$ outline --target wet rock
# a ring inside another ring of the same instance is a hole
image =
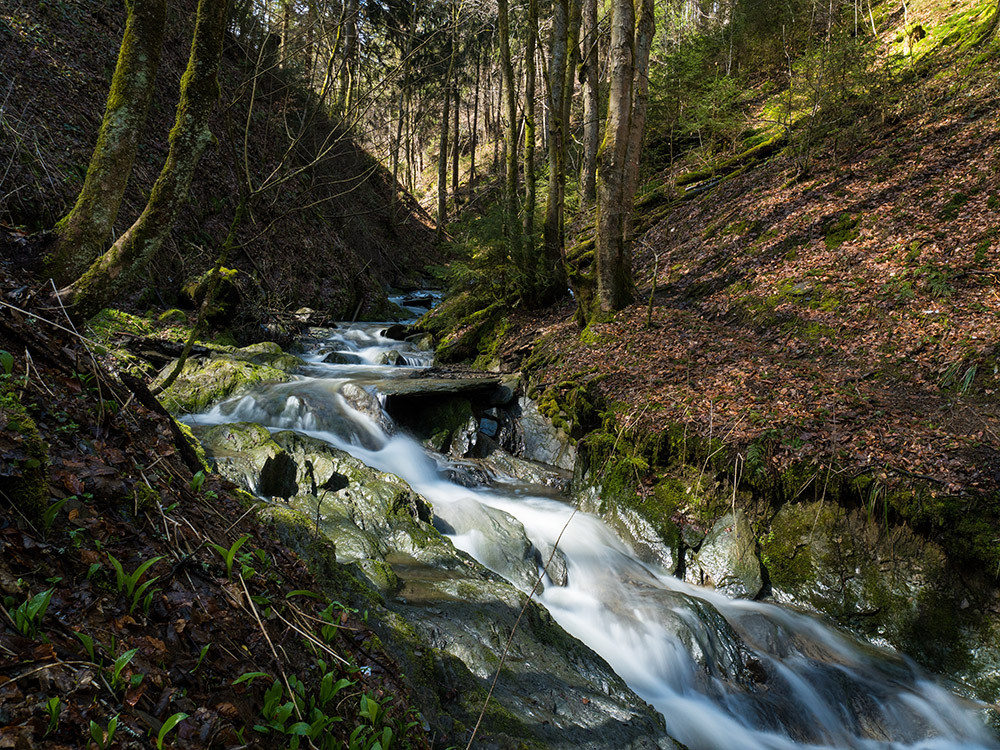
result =
[[[405,357],[396,350],[390,350],[380,354],[375,363],[379,365],[404,366],[407,364]]]
[[[272,382],[283,382],[291,379],[289,371],[225,356],[188,358],[180,374],[173,384],[160,394],[159,399],[171,413],[195,413],[207,410],[213,404],[244,391],[255,385]],[[176,359],[162,369],[151,385],[154,389],[160,385],[174,368]]]
[[[363,364],[364,360],[360,356],[346,352],[332,351],[324,357],[323,362],[330,364],[341,365]]]
[[[353,383],[346,383],[340,388],[339,392],[351,408],[359,412],[376,424],[381,431],[388,435],[396,434],[396,426],[384,411],[378,397],[364,388]]]
[[[536,404],[529,399],[522,397],[519,401],[521,412],[519,423],[523,437],[522,457],[568,470],[572,470],[576,460],[576,450],[567,434],[553,425],[538,409]]]
[[[386,338],[398,341],[404,341],[410,332],[407,326],[400,324],[393,324],[382,330],[378,333]]]
[[[435,347],[433,335],[426,333],[417,333],[409,335],[404,340],[414,346],[417,350],[424,351],[433,351]]]
[[[538,561],[553,584],[562,587],[567,585],[569,580],[568,573],[568,566],[565,556],[562,551],[546,543],[542,543],[537,549],[538,555]]]
[[[499,447],[495,447],[480,462],[481,466],[493,476],[493,481],[540,486],[557,490],[562,493],[568,493],[573,478],[569,472],[512,455]]]
[[[285,353],[275,342],[261,342],[232,351],[230,356],[235,359],[249,362],[260,365],[265,365],[286,372],[292,372],[305,364],[301,359],[293,355]]]
[[[699,585],[710,585],[729,596],[736,598],[756,598],[764,587],[760,563],[756,555],[756,538],[750,525],[742,511],[737,511],[736,515],[728,514],[717,521],[702,543],[698,552],[687,571],[686,578],[689,582]]]
[[[988,612],[999,600],[985,579],[952,570],[942,549],[902,526],[888,528],[863,510],[849,511],[826,501],[787,504],[780,508],[761,544],[762,558],[766,561],[775,600],[826,614],[840,624],[873,639],[886,641],[935,672],[951,676],[965,693],[994,703],[1000,696],[1000,624]]]
[[[527,536],[522,524],[506,512],[485,506],[473,501],[457,501],[453,503],[436,505],[434,524],[440,533],[468,537],[477,552],[476,556],[489,568],[512,582],[521,590],[530,591],[538,579],[537,553]]]
[[[209,428],[197,428],[195,433],[204,446],[207,459],[212,462],[219,473],[248,492],[264,497],[270,497],[277,494],[287,498],[298,489],[294,486],[296,473],[294,463],[289,477],[288,457],[280,446],[275,443],[267,429],[256,423],[234,423],[213,426]],[[265,467],[268,467],[263,487],[261,482]]]
[[[644,562],[658,565],[670,573],[676,575],[680,564],[680,533],[675,525],[662,526],[659,530],[646,518],[636,510],[619,503],[603,501],[600,487],[589,483],[575,493],[575,503],[582,510],[598,515],[635,553],[638,558]]]
[[[242,466],[261,465],[277,449],[294,462],[299,493],[262,511],[277,523],[282,537],[308,560],[322,580],[330,582],[330,594],[343,602],[354,590],[355,604],[371,612],[368,623],[394,654],[416,694],[422,712],[446,744],[456,744],[475,721],[510,632],[516,631],[480,735],[484,746],[513,747],[538,744],[546,747],[588,750],[676,746],[666,737],[661,718],[634,694],[598,655],[563,631],[544,608],[531,601],[522,617],[525,594],[458,549],[432,526],[429,505],[402,480],[373,469],[321,441],[287,431],[272,435],[258,425],[227,425],[210,429],[208,438],[225,445],[232,457],[241,456]],[[534,583],[539,552],[532,548],[518,522],[499,510],[483,509],[484,519],[442,509],[444,522],[473,533],[476,523],[505,538],[504,547],[516,551],[493,562],[528,588]],[[333,559],[356,570],[355,579],[333,566]],[[554,581],[563,577],[553,557],[550,576]],[[231,469],[220,463],[220,474],[234,475]],[[221,444],[211,450],[218,456]]]

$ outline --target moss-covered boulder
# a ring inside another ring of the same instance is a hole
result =
[[[876,515],[878,508],[849,510],[828,501],[785,504],[779,509],[761,543],[761,558],[767,568],[775,600],[824,613],[863,636],[892,644],[932,670],[961,680],[974,695],[993,702],[1000,696],[1000,626],[989,613],[997,604],[997,596],[987,581],[979,581],[976,571],[956,572],[939,546],[917,535],[902,525],[888,525]]]
[[[160,400],[170,412],[176,414],[201,412],[217,402],[246,390],[252,386],[264,383],[283,382],[291,379],[290,372],[302,362],[297,358],[282,353],[278,353],[237,351],[243,353],[238,356],[222,353],[208,357],[196,357],[187,359],[179,376],[160,396]],[[151,385],[154,389],[162,383],[175,367],[175,360],[162,369]],[[262,364],[254,359],[268,361]]]

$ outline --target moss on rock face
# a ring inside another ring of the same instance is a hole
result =
[[[289,381],[291,377],[286,369],[223,356],[207,358],[188,358],[178,379],[160,395],[160,400],[171,413],[195,413],[203,411],[213,404],[257,384]],[[163,369],[152,384],[154,388],[163,382],[174,366],[173,361]]]
[[[3,481],[5,494],[30,520],[39,518],[48,502],[48,446],[42,439],[35,422],[14,394],[9,392],[0,383],[0,477]]]

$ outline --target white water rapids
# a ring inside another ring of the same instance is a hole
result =
[[[537,550],[551,550],[556,541],[567,562],[567,585],[560,587],[546,577],[539,599],[565,629],[603,656],[631,688],[665,716],[668,733],[693,750],[782,750],[786,748],[908,748],[919,749],[1000,748],[1000,744],[985,725],[981,708],[948,692],[905,657],[860,642],[812,617],[775,605],[727,598],[713,591],[691,586],[637,559],[602,521],[553,498],[529,494],[520,485],[468,488],[446,479],[442,469],[447,462],[404,434],[387,435],[374,419],[355,411],[338,392],[345,382],[373,389],[379,380],[412,376],[414,367],[430,365],[430,354],[377,334],[384,324],[361,324],[332,330],[330,338],[304,357],[311,365],[300,379],[232,400],[189,420],[200,425],[253,420],[273,429],[292,429],[326,441],[376,468],[399,476],[431,502],[436,514],[471,513],[483,505],[504,511],[520,521]],[[455,545],[488,565],[494,540],[486,532],[475,529],[451,537]],[[746,659],[769,676],[763,686],[739,677]],[[401,352],[406,366],[376,365],[389,349]],[[330,350],[354,355],[350,364],[327,364],[322,361]],[[328,399],[322,414],[312,407],[318,397]]]

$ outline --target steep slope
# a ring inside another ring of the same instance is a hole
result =
[[[233,216],[245,155],[255,184],[277,167],[288,172],[324,153],[321,163],[260,197],[240,233],[241,248],[230,264],[244,272],[238,276],[246,338],[268,311],[308,306],[337,318],[385,312],[384,286],[413,284],[419,276],[412,272],[435,257],[429,219],[409,196],[396,197],[391,177],[339,124],[317,113],[287,160],[280,162],[288,147],[287,131],[294,133],[316,102],[299,87],[294,74],[270,68],[256,77],[255,108],[245,140],[244,132],[258,54],[232,33],[227,39],[220,104],[211,128],[219,140],[199,165],[189,204],[175,227],[168,247],[135,286],[141,306],[174,306],[181,288],[208,268]],[[75,3],[18,3],[0,11],[0,80],[5,81],[0,112],[0,221],[29,232],[48,229],[69,209],[82,182],[100,122],[124,24],[124,7],[96,0]],[[173,122],[180,76],[186,64],[195,2],[170,3],[167,38],[146,131],[116,228],[120,232],[138,216],[166,155],[167,133]],[[23,260],[38,263],[29,253]]]

